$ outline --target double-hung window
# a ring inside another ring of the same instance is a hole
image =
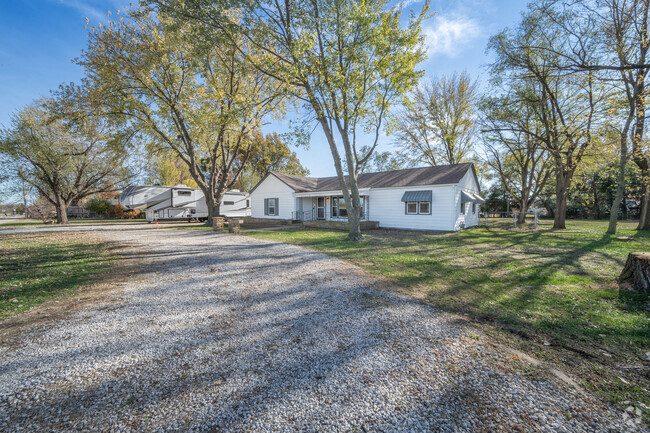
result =
[[[265,215],[270,216],[277,216],[278,214],[278,199],[276,198],[269,198],[265,199]]]
[[[406,215],[427,215],[431,214],[430,202],[406,202]]]
[[[432,190],[423,190],[421,191],[406,191],[402,197],[402,200],[405,204],[405,214],[410,215],[431,215]]]

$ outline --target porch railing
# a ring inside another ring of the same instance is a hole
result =
[[[315,220],[314,210],[310,210],[308,211],[296,211],[292,212],[292,219],[295,221],[311,221]]]

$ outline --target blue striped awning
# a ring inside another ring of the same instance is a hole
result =
[[[432,202],[432,190],[422,190],[420,191],[409,191],[405,192],[401,200],[403,202]]]

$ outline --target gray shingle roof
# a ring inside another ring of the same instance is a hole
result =
[[[464,163],[460,164],[435,166],[372,173],[363,173],[358,176],[358,188],[374,188],[403,187],[429,185],[456,184],[461,180],[468,170],[473,169],[473,163]],[[276,172],[271,173],[297,192],[312,192],[341,190],[337,176],[318,178],[284,174]]]

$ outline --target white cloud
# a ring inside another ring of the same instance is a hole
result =
[[[420,2],[420,0],[401,0],[400,2],[399,0],[399,4],[401,8],[401,9],[405,9],[415,4]]]
[[[482,33],[482,29],[480,25],[475,19],[462,17],[458,18],[447,18],[440,16],[435,16],[432,26],[424,28],[425,38],[428,49],[428,53],[430,57],[439,54],[443,54],[452,57],[458,56],[462,52],[463,48],[476,39],[480,37]]]
[[[85,16],[92,20],[96,20],[101,21],[106,19],[108,10],[115,9],[119,3],[123,3],[123,1],[110,1],[112,2],[101,1],[98,6],[95,1],[83,0],[49,0],[64,6],[76,10]]]

